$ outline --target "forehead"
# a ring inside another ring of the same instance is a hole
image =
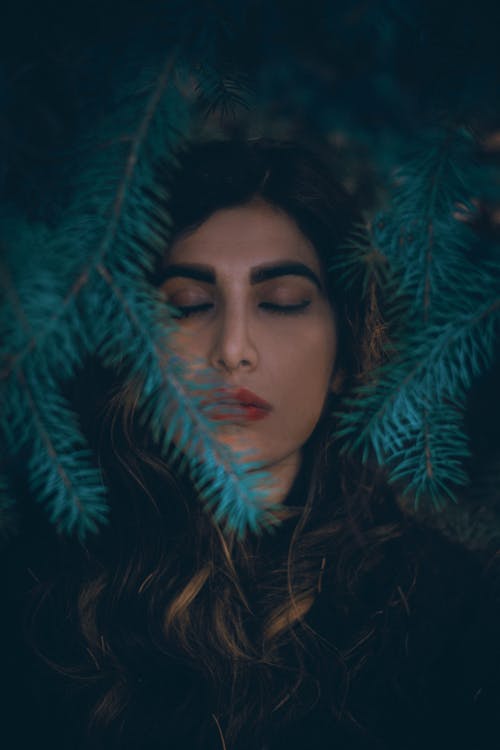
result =
[[[253,266],[286,259],[305,263],[321,275],[321,265],[313,245],[286,213],[261,202],[254,202],[242,206],[220,210],[213,214],[195,231],[179,238],[173,242],[165,257],[165,263],[194,262],[209,264],[222,271],[231,270],[245,272]]]

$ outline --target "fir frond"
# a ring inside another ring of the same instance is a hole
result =
[[[344,442],[343,450],[360,450],[364,461],[373,452],[379,464],[389,466],[391,481],[406,479],[408,491],[414,491],[417,502],[426,494],[438,505],[440,496],[452,495],[450,487],[468,482],[462,463],[468,454],[465,431],[460,417],[464,408],[464,395],[478,376],[491,366],[498,338],[500,319],[500,263],[495,260],[474,264],[472,252],[478,241],[469,225],[456,216],[457,201],[470,206],[469,196],[478,179],[473,144],[467,132],[432,132],[426,150],[400,169],[390,210],[376,216],[371,223],[372,233],[362,229],[353,238],[347,260],[340,260],[339,270],[348,284],[363,274],[363,288],[367,290],[367,278],[374,278],[391,300],[387,308],[389,330],[397,331],[390,360],[373,372],[370,381],[345,400],[343,412],[339,414],[338,438]]]
[[[423,411],[430,413],[443,408],[442,404],[446,401],[463,406],[462,394],[469,388],[473,379],[490,367],[496,344],[500,319],[500,298],[487,301],[481,309],[440,326],[436,325],[414,334],[399,357],[382,366],[373,374],[371,382],[358,390],[355,396],[345,400],[344,409],[339,415],[338,436],[345,440],[345,451],[350,445],[353,450],[362,449],[365,461],[372,447],[380,464],[400,454],[407,433],[414,424],[421,424]],[[454,480],[458,483],[464,478],[460,475]]]
[[[480,170],[476,158],[477,147],[469,132],[463,129],[433,129],[423,136],[415,155],[396,170],[394,180],[395,184],[388,214],[376,217],[373,224],[375,241],[400,277],[402,289],[410,298],[409,316],[423,318],[424,324],[434,315],[439,315],[442,303],[450,314],[449,306],[454,304],[459,311],[462,302],[461,293],[469,299],[470,285],[467,253],[476,241],[471,227],[457,216],[458,206],[473,209],[472,196],[477,195],[480,182]]]
[[[248,76],[240,71],[229,66],[219,69],[211,67],[205,64],[200,69],[195,89],[197,103],[205,118],[217,112],[221,118],[231,117],[235,118],[238,108],[249,109],[252,92]]]
[[[377,297],[377,304],[381,306],[387,337],[385,348],[388,354],[393,348],[392,338],[402,338],[404,334],[402,328],[408,313],[408,301],[400,275],[401,269],[390,263],[388,258],[381,250],[376,241],[373,229],[373,221],[367,219],[365,222],[357,224],[350,233],[346,241],[335,253],[329,264],[328,269],[334,280],[334,286],[357,295],[361,294],[366,300],[376,289]]]
[[[373,281],[381,289],[386,287],[390,271],[389,262],[387,257],[374,242],[373,235],[367,223],[357,223],[353,228],[347,240],[335,253],[328,267],[328,271],[335,275],[337,283],[349,289],[353,289],[357,287],[362,289],[363,296],[367,295],[370,286]]]
[[[454,405],[442,404],[421,411],[419,420],[413,418],[410,424],[405,425],[402,437],[403,446],[388,457],[389,479],[390,483],[400,483],[405,479],[404,492],[413,496],[416,510],[422,500],[431,502],[438,510],[445,506],[443,499],[447,497],[456,503],[457,496],[452,486],[466,485],[468,478],[462,464],[470,454],[463,426],[463,415]]]
[[[137,82],[121,90],[117,109],[82,147],[69,210],[55,230],[40,229],[40,252],[34,254],[38,273],[26,272],[15,251],[24,241],[28,263],[32,269],[33,244],[27,237],[36,231],[21,224],[22,239],[9,237],[9,266],[16,281],[10,293],[19,301],[15,322],[5,324],[10,331],[3,353],[3,377],[9,380],[8,399],[19,408],[15,419],[2,421],[11,446],[28,443],[34,447],[30,478],[34,493],[49,509],[52,520],[68,533],[74,531],[82,538],[105,518],[104,490],[88,465],[89,456],[78,428],[59,393],[60,379],[73,377],[86,354],[97,354],[105,364],[127,379],[138,379],[147,372],[139,404],[148,406],[148,425],[165,452],[172,436],[169,426],[176,425],[182,435],[177,449],[185,451],[191,473],[208,508],[216,507],[216,518],[227,518],[227,527],[242,536],[249,527],[255,531],[260,520],[270,527],[276,522],[265,499],[264,476],[255,462],[219,449],[208,420],[199,411],[200,377],[192,381],[170,351],[167,336],[175,325],[160,297],[145,282],[145,273],[151,271],[167,244],[169,220],[165,187],[157,183],[155,168],[160,159],[172,167],[189,131],[189,106],[172,82],[175,58],[170,55],[158,74],[145,69]],[[28,326],[20,326],[20,318],[28,320]],[[171,425],[164,423],[168,412]]]
[[[3,417],[8,424],[8,429],[2,424],[3,432],[19,441],[15,444],[7,444],[8,451],[11,456],[22,447],[28,446],[32,452],[27,467],[29,486],[37,501],[45,505],[51,519],[59,529],[76,535],[83,540],[89,531],[96,532],[99,525],[107,522],[106,492],[100,473],[92,463],[92,453],[79,427],[76,415],[69,410],[49,372],[38,363],[28,360],[24,366],[16,369],[16,378],[9,381],[5,398],[7,409]]]

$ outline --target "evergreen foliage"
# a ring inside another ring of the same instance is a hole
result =
[[[348,409],[340,415],[339,437],[347,438],[343,450],[362,448],[365,461],[371,446],[379,464],[389,466],[392,481],[407,480],[407,491],[414,491],[417,506],[421,497],[431,498],[437,505],[448,495],[454,498],[452,486],[467,483],[462,461],[469,455],[463,419],[467,393],[475,377],[491,366],[495,353],[500,317],[500,251],[494,246],[489,260],[478,262],[478,242],[467,220],[474,207],[470,196],[482,199],[481,188],[490,193],[489,181],[480,174],[472,137],[463,129],[432,130],[427,134],[418,152],[397,171],[388,211],[373,218],[369,235],[359,237],[356,251],[333,262],[330,271],[339,272],[346,283],[356,277],[357,265],[361,266],[366,289],[368,278],[374,274],[385,289],[385,297],[394,304],[388,311],[388,325],[399,332],[395,349],[388,361],[373,376],[373,380],[345,403]]]
[[[429,497],[437,508],[467,483],[470,448],[465,417],[469,392],[477,378],[489,370],[496,356],[500,302],[500,256],[495,231],[478,232],[478,214],[498,200],[498,170],[483,144],[500,124],[494,102],[498,84],[495,40],[480,3],[465,16],[451,3],[331,3],[311,2],[306,12],[283,2],[155,2],[121,4],[119,16],[112,2],[61,8],[31,8],[31,26],[19,12],[4,46],[3,142],[8,145],[0,174],[2,194],[0,284],[4,295],[0,315],[1,431],[6,459],[0,475],[0,508],[13,508],[9,466],[23,449],[31,456],[27,468],[30,488],[60,530],[83,538],[107,521],[106,490],[77,418],[62,394],[62,386],[77,374],[86,356],[94,355],[137,388],[141,417],[164,456],[175,432],[206,508],[222,524],[240,533],[274,527],[272,508],[263,503],[268,477],[249,455],[232,456],[213,441],[202,403],[204,390],[218,385],[199,365],[191,370],[169,350],[169,335],[175,328],[175,317],[148,281],[169,237],[168,186],[157,184],[154,168],[159,159],[175,170],[177,153],[198,136],[267,135],[317,142],[350,191],[367,204],[366,226],[356,228],[348,251],[332,259],[331,270],[347,286],[362,273],[366,292],[373,274],[383,288],[390,339],[386,363],[344,403],[337,434],[345,450],[360,451],[365,461],[372,454],[416,505]]]
[[[181,360],[169,350],[168,334],[176,324],[160,295],[146,285],[145,274],[154,270],[154,253],[164,252],[168,215],[157,208],[166,204],[165,187],[156,183],[154,169],[159,160],[175,162],[174,154],[189,128],[189,110],[185,99],[171,82],[176,48],[159,71],[146,69],[134,86],[123,92],[113,106],[111,128],[106,117],[102,128],[92,134],[98,146],[85,149],[85,165],[76,170],[79,181],[73,184],[72,199],[62,219],[52,231],[13,221],[12,237],[4,225],[5,264],[15,282],[7,288],[20,318],[14,318],[4,309],[3,353],[6,407],[1,421],[10,455],[30,441],[32,454],[29,470],[31,488],[38,500],[47,504],[51,520],[67,532],[75,531],[82,539],[106,519],[104,489],[77,421],[60,395],[60,380],[73,377],[85,354],[97,354],[103,363],[130,381],[138,381],[140,414],[165,455],[175,433],[179,432],[173,459],[183,450],[189,458],[192,478],[215,518],[243,535],[248,527],[257,531],[256,518],[271,518],[272,504],[263,505],[265,473],[250,458],[234,457],[213,439],[208,418],[200,407],[204,390],[223,384],[186,371]]]

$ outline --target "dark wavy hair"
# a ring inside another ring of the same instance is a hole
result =
[[[76,542],[59,542],[80,557],[77,565],[67,566],[50,585],[44,580],[33,592],[32,632],[36,634],[36,619],[59,590],[79,658],[43,656],[50,665],[88,687],[93,700],[88,717],[88,733],[95,748],[100,736],[109,748],[113,738],[131,736],[132,715],[142,715],[143,727],[163,720],[166,736],[172,727],[165,716],[175,708],[165,686],[168,674],[176,676],[179,698],[175,711],[185,710],[186,723],[195,723],[190,706],[204,704],[207,724],[215,725],[226,748],[245,747],[245,742],[256,742],[271,724],[277,726],[307,711],[319,697],[321,649],[329,648],[338,665],[339,689],[331,708],[340,715],[352,668],[361,661],[369,639],[364,629],[352,634],[349,657],[318,634],[309,620],[316,600],[332,589],[343,603],[355,598],[360,581],[380,560],[385,543],[401,534],[405,522],[379,472],[341,454],[335,433],[336,413],[342,408],[343,396],[365,380],[384,355],[385,331],[375,279],[365,294],[361,288],[345,290],[333,274],[327,274],[330,298],[337,314],[339,337],[337,368],[344,374],[337,394],[329,396],[319,422],[304,447],[302,467],[283,506],[283,521],[274,535],[248,535],[244,542],[224,533],[203,507],[188,477],[162,457],[137,418],[137,384],[121,383],[107,391],[96,412],[99,460],[110,495],[111,515],[110,525],[75,553]],[[168,189],[172,227],[165,223],[166,243],[202,224],[213,212],[258,198],[287,213],[312,242],[325,269],[360,217],[355,199],[336,181],[320,156],[296,144],[262,139],[198,143],[180,155],[178,170],[159,164],[156,179]],[[197,735],[200,748],[206,743],[202,721]],[[156,271],[149,280],[156,284]]]

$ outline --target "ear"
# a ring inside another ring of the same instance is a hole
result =
[[[330,392],[337,394],[341,392],[345,379],[345,371],[341,369],[336,369],[333,374],[331,378],[329,388]]]

